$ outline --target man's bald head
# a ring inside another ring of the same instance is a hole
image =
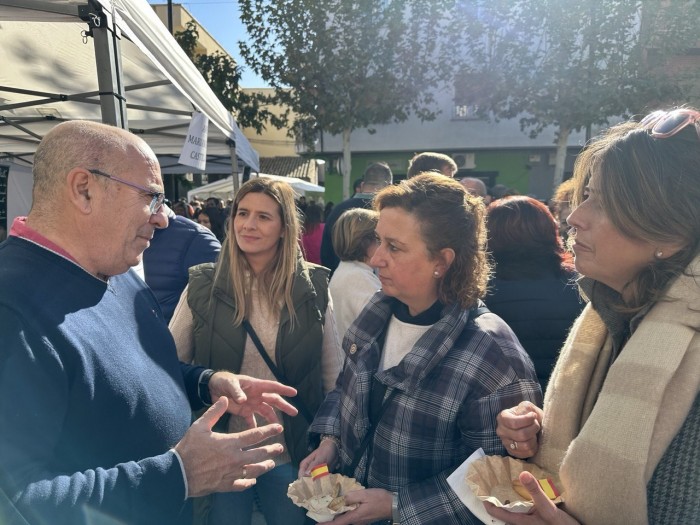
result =
[[[444,154],[433,152],[423,152],[416,155],[409,160],[409,165],[407,173],[407,178],[412,178],[420,173],[432,171],[441,173],[453,179],[458,170],[458,166],[450,156]]]
[[[477,178],[469,177],[465,177],[460,180],[460,182],[467,192],[471,194],[482,198],[486,197],[487,193],[487,189],[485,183],[481,180]]]
[[[33,173],[34,177],[33,198],[33,207],[44,207],[56,202],[66,181],[65,177],[73,168],[80,167],[88,169],[95,168],[111,170],[124,162],[129,152],[136,150],[141,152],[148,158],[155,158],[153,153],[144,141],[127,131],[116,127],[94,122],[76,120],[59,124],[46,134],[37,148],[34,159]]]

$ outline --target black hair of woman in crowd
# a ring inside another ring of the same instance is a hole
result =
[[[203,226],[211,230],[211,231],[222,244],[226,237],[226,216],[224,210],[216,207],[208,207],[199,211],[196,216],[196,221]]]

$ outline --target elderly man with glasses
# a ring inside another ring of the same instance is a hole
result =
[[[255,478],[274,467],[273,457],[282,452],[279,445],[256,446],[261,441],[283,430],[277,423],[235,434],[221,435],[210,432],[213,424],[228,411],[245,418],[253,426],[256,412],[275,421],[274,407],[293,415],[297,411],[280,396],[296,394],[294,389],[275,383],[179,363],[171,336],[154,295],[130,268],[139,262],[156,229],[166,227],[168,219],[163,208],[163,184],[157,159],[146,143],[129,132],[97,123],[72,121],[58,125],[43,138],[35,153],[33,205],[28,217],[15,220],[8,239],[0,245],[0,466],[0,522],[75,524],[100,522],[184,524],[192,522],[190,498],[218,491],[242,490],[255,484]],[[191,427],[191,411],[213,404]]]

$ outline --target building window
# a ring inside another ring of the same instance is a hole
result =
[[[455,104],[453,108],[453,120],[477,120],[481,117],[478,116],[478,105]]]

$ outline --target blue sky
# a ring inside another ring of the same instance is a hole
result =
[[[238,0],[203,0],[177,1],[173,0],[173,4],[182,4],[236,61],[240,65],[244,68],[241,83],[242,87],[263,87],[267,85],[264,81],[247,67],[240,56],[238,48],[238,41],[245,39],[246,34],[245,29],[239,19]],[[167,4],[167,0],[148,0],[150,4]]]

